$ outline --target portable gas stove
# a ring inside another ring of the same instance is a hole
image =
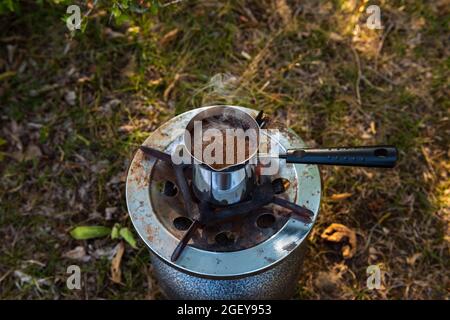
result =
[[[226,170],[216,179],[210,175],[219,174],[209,169],[210,186],[199,187],[200,183],[206,183],[198,175],[205,176],[196,165],[173,163],[171,156],[183,142],[184,138],[179,129],[186,128],[197,115],[216,110],[217,105],[188,111],[168,121],[149,136],[135,155],[128,173],[126,191],[128,211],[138,234],[149,248],[156,277],[163,292],[168,298],[185,299],[276,299],[289,298],[293,293],[301,271],[302,255],[306,244],[305,240],[317,217],[320,205],[321,189],[320,173],[316,164],[292,163],[292,157],[303,157],[304,162],[332,164],[338,160],[330,155],[322,161],[313,154],[297,151],[307,146],[292,130],[276,125],[270,129],[279,129],[276,137],[268,133],[267,140],[276,145],[284,155],[280,157],[277,171],[271,175],[258,175],[258,163],[251,169],[243,164],[231,173]],[[262,127],[268,124],[263,114],[248,108],[229,106],[219,106],[225,111],[229,108],[245,113],[255,119],[258,126]],[[383,149],[379,158],[396,160],[396,150]],[[238,184],[253,179],[256,186],[250,192]],[[349,165],[346,155],[338,164]],[[358,161],[354,156],[348,160]],[[361,157],[360,161],[371,159]]]

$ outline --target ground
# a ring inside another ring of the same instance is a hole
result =
[[[126,209],[124,178],[134,151],[154,129],[176,114],[202,105],[225,102],[262,110],[296,131],[311,146],[394,144],[399,148],[399,165],[393,170],[322,167],[323,197],[319,218],[308,240],[309,244],[295,299],[449,299],[449,98],[449,7],[446,1],[405,0],[387,1],[292,1],[276,0],[240,1],[183,1],[160,8],[158,13],[130,14],[121,24],[104,8],[93,8],[84,31],[69,32],[63,19],[66,7],[23,3],[20,13],[0,15],[0,239],[0,298],[55,299],[153,299],[162,297],[154,280],[146,246],[139,241],[137,250],[126,244],[121,264],[121,284],[111,281],[111,259],[121,242],[109,238],[81,241],[72,238],[68,232],[77,225],[127,226],[133,231]],[[320,236],[331,223],[343,224],[356,234],[356,250],[354,256],[343,258],[340,244],[330,243]],[[66,286],[67,266],[78,264],[82,270],[82,290],[69,290]],[[378,265],[383,272],[381,288],[370,291],[366,285],[368,265]],[[371,3],[381,6],[382,29],[368,29],[366,10]]]

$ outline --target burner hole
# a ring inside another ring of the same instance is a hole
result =
[[[264,214],[263,214],[258,217],[256,223],[258,227],[263,229],[268,228],[269,228],[274,224],[276,219],[275,218],[272,214],[268,213]]]
[[[189,218],[181,216],[179,217],[178,217],[173,220],[173,224],[176,229],[182,231],[188,230],[192,222]]]
[[[177,186],[176,188],[175,184],[170,181],[165,181],[162,189],[162,193],[167,196],[170,197],[172,197],[176,195],[178,191]]]
[[[286,191],[290,186],[290,182],[288,179],[282,178],[278,178],[272,181],[272,186],[274,187],[274,191],[276,194],[280,194]]]
[[[222,246],[225,246],[233,244],[235,240],[234,234],[232,232],[224,231],[226,232],[221,232],[216,235],[215,238],[216,243]]]
[[[386,149],[380,148],[374,151],[375,156],[380,157],[387,157],[388,153],[388,151]]]

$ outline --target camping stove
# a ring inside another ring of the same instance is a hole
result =
[[[236,203],[216,205],[204,201],[194,193],[192,180],[195,174],[192,165],[174,165],[170,156],[184,140],[179,128],[185,128],[193,117],[211,107],[205,107],[186,112],[168,121],[149,136],[135,155],[128,173],[126,191],[128,211],[138,234],[149,248],[156,277],[163,292],[168,298],[177,299],[278,299],[289,298],[293,294],[301,271],[302,255],[306,244],[305,240],[317,217],[321,195],[321,185],[318,167],[312,164],[291,164],[280,158],[277,171],[270,175],[256,175],[257,186],[250,197]],[[280,151],[305,147],[304,142],[292,130],[273,124],[271,129],[278,129],[277,137],[269,135],[268,140],[277,145]],[[262,122],[261,115],[255,110],[239,107],[234,107],[243,111]]]

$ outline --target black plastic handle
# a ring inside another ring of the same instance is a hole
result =
[[[319,148],[291,149],[286,152],[286,154],[280,154],[279,158],[284,158],[289,163],[315,164],[332,165],[351,166],[372,167],[391,168],[395,166],[397,159],[397,149],[393,146],[383,146],[350,147],[328,148]]]

